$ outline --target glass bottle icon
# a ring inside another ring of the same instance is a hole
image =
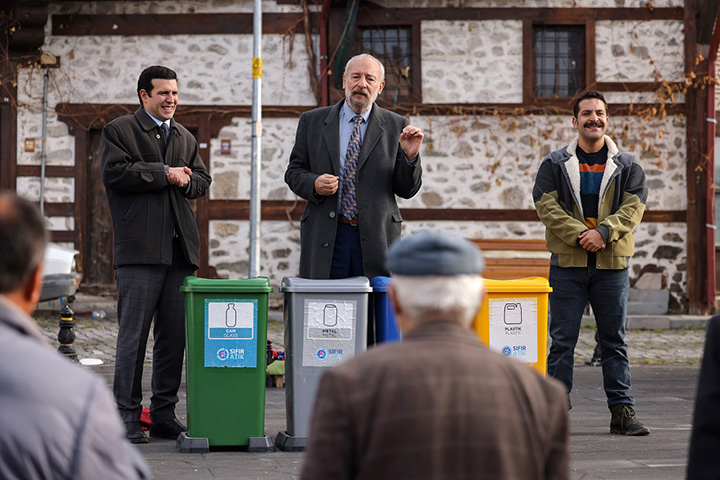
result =
[[[226,320],[225,321],[227,327],[232,328],[236,327],[237,323],[237,311],[235,310],[234,303],[229,303],[227,309],[225,313]]]

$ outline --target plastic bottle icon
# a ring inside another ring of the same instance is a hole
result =
[[[328,304],[324,306],[323,318],[323,322],[324,326],[329,327],[335,327],[337,324],[337,306],[333,304]]]
[[[522,304],[519,302],[515,303],[514,302],[510,303],[506,303],[504,307],[504,323],[508,325],[517,325],[522,324]]]
[[[236,327],[237,323],[237,311],[235,310],[234,303],[229,303],[227,309],[225,313],[226,320],[225,321],[227,327],[232,328]]]

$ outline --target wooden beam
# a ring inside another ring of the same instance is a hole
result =
[[[17,114],[16,101],[17,97],[16,70],[15,70],[17,62],[12,56],[5,61],[0,61],[0,190],[16,191],[17,138]]]
[[[405,208],[400,210],[404,219],[408,221],[494,221],[539,222],[536,211],[531,209],[439,209]],[[261,219],[269,221],[299,220],[306,202],[299,199],[297,201],[275,200],[265,200],[261,202]],[[209,220],[239,220],[243,221],[249,219],[249,200],[209,200],[208,205]],[[656,223],[684,223],[686,211],[682,210],[651,210],[644,213],[643,222]]]
[[[211,14],[98,14],[54,15],[52,30],[53,36],[118,36],[177,35],[242,34],[253,35],[253,13],[213,13]],[[263,13],[263,34],[284,34],[292,32],[297,34],[304,33],[302,14],[298,13]],[[311,25],[318,25],[319,13],[310,13]]]
[[[51,242],[74,243],[75,235],[75,231],[49,231]],[[80,268],[80,265],[77,266]]]
[[[45,173],[46,177],[75,178],[75,167],[59,166],[48,166],[45,167]],[[41,165],[17,165],[17,177],[40,177],[41,173]]]
[[[687,120],[686,134],[687,156],[686,167],[687,189],[687,225],[686,262],[688,313],[695,315],[705,315],[710,311],[704,301],[706,284],[707,268],[705,260],[705,219],[704,164],[700,152],[704,151],[703,144],[704,94],[695,88],[689,88],[685,97],[685,116]],[[695,64],[699,51],[697,41],[696,9],[699,4],[697,0],[686,0],[685,21],[685,39],[684,43],[685,73],[687,74],[701,68]]]
[[[547,23],[560,24],[585,23],[586,19],[605,20],[665,20],[670,19],[683,20],[683,7],[664,8],[516,8],[512,7],[502,8],[402,8],[392,9],[363,7],[358,15],[358,25],[364,25],[371,22],[378,26],[404,24],[417,20],[475,20],[479,21],[494,20],[523,20],[528,19],[538,24]]]
[[[75,212],[75,203],[44,203],[44,212],[46,216],[50,217],[54,216],[61,217],[69,217],[74,216]]]
[[[604,92],[655,92],[664,86],[664,82],[596,82],[592,85],[594,89]],[[677,88],[684,84],[681,82],[667,82],[667,85],[673,88]]]

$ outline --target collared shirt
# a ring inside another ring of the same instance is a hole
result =
[[[160,120],[155,117],[148,112],[146,111],[148,110],[143,109],[148,116],[155,121],[156,125],[160,127],[162,123],[168,124],[167,125],[169,129],[171,126],[171,121],[170,119],[163,121]]]

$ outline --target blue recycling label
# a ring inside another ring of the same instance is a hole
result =
[[[257,334],[258,324],[258,299],[238,299],[234,300],[222,299],[205,299],[205,344],[204,367],[257,368],[258,342]]]

